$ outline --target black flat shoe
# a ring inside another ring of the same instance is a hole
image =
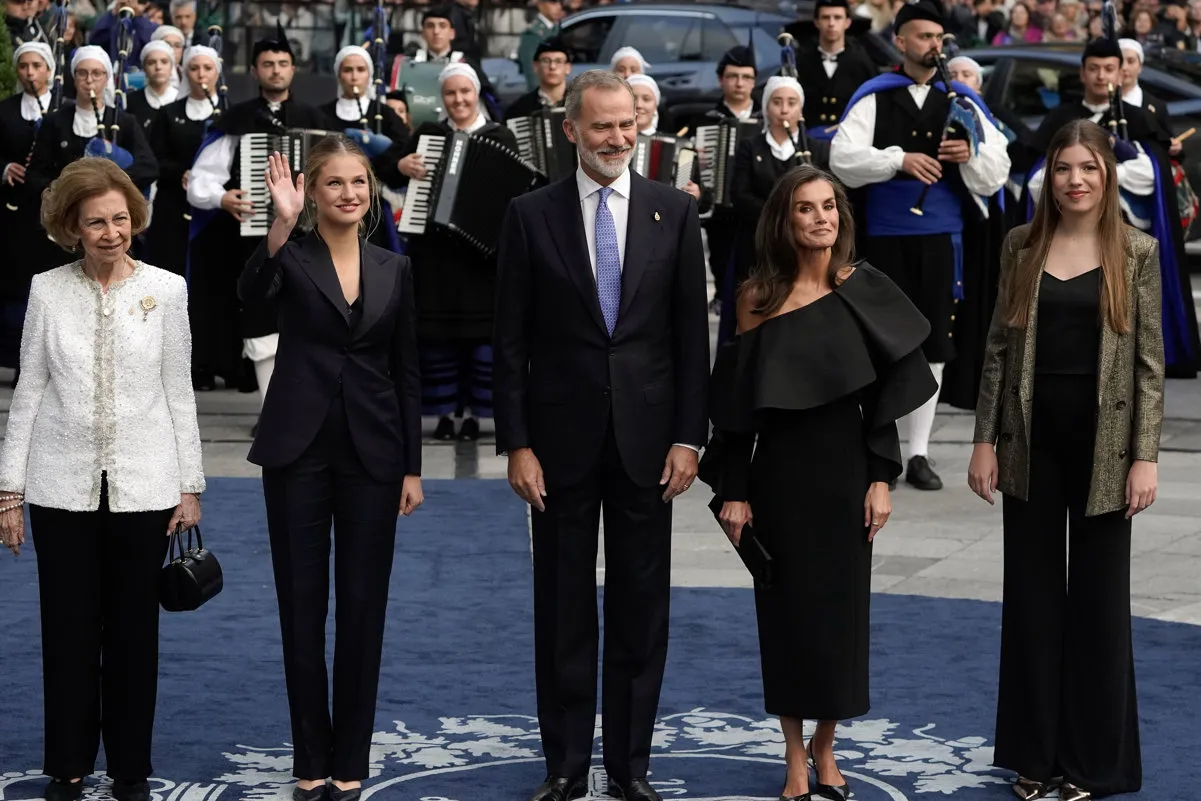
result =
[[[908,461],[905,477],[906,482],[918,489],[930,491],[942,489],[943,484],[940,478],[931,467],[931,463],[926,456],[914,456]]]
[[[1059,797],[1060,801],[1090,801],[1092,797],[1091,792],[1084,789],[1070,782],[1065,781],[1059,787]]]
[[[343,790],[332,783],[328,785],[328,798],[332,801],[359,801],[362,794],[362,787]]]
[[[115,782],[112,786],[112,795],[118,801],[149,801],[150,795],[150,787],[147,781],[133,783]]]
[[[468,417],[462,423],[458,435],[459,440],[464,441],[475,441],[479,439],[480,433],[480,426],[478,420],[473,417]]]
[[[433,435],[433,439],[440,441],[452,441],[455,437],[454,421],[449,417],[444,416],[440,418]]]
[[[52,778],[47,785],[43,796],[46,801],[76,801],[81,798],[84,790],[84,784],[82,780],[75,782],[64,779]]]
[[[211,372],[205,371],[193,371],[192,378],[193,387],[195,391],[213,391],[217,388],[215,376]]]
[[[530,801],[567,801],[583,797],[586,793],[586,781],[584,776],[571,778],[556,776],[550,773],[535,792]]]
[[[637,778],[624,785],[610,779],[608,793],[612,797],[628,801],[663,801],[662,797],[653,789],[645,778]]]
[[[292,789],[292,801],[325,801],[330,786],[326,784],[322,784],[307,790],[302,789],[297,786]]]
[[[1051,783],[1035,781],[1021,776],[1018,776],[1013,786],[1013,790],[1016,795],[1024,801],[1033,801],[1037,799],[1045,797],[1054,787]]]

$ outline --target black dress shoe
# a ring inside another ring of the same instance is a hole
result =
[[[586,787],[585,776],[571,778],[556,776],[552,774],[548,776],[535,792],[529,801],[566,801],[583,797],[586,793]]]
[[[118,801],[149,801],[150,795],[150,787],[147,781],[133,783],[115,782],[112,787],[112,795]]]
[[[212,391],[216,389],[216,379],[214,375],[211,371],[203,370],[197,370],[192,372],[192,380],[194,391]]]
[[[322,784],[306,790],[297,787],[293,787],[292,796],[293,801],[325,801],[330,786],[326,784]]]
[[[480,426],[478,420],[473,417],[467,417],[461,424],[458,436],[461,441],[475,441],[479,439],[480,433]]]
[[[328,787],[328,798],[332,801],[359,801],[362,794],[362,787],[343,790],[331,783]]]
[[[53,778],[47,785],[44,794],[45,801],[76,801],[81,798],[84,788],[83,781],[74,782],[64,779]]]
[[[441,441],[452,441],[455,437],[454,421],[449,417],[444,416],[440,418],[433,435],[433,439]]]
[[[908,461],[905,477],[907,483],[921,490],[942,490],[943,484],[939,476],[932,470],[930,461],[924,456],[914,456]]]
[[[625,801],[663,801],[661,796],[653,789],[645,778],[632,779],[629,783],[623,785],[611,780],[609,786],[609,795]]]

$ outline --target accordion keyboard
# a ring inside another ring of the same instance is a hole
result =
[[[432,211],[432,194],[435,176],[443,157],[447,138],[439,135],[422,135],[419,140],[416,152],[422,156],[427,174],[425,180],[411,180],[405,196],[405,201],[397,228],[398,232],[418,235],[424,233]]]

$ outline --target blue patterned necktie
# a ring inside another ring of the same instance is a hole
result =
[[[615,225],[612,215],[607,205],[607,200],[614,190],[609,187],[602,187],[599,191],[598,205],[595,218],[596,278],[599,303],[608,333],[612,335],[615,328],[621,297],[621,272],[620,255]]]

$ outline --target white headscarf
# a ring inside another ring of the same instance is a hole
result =
[[[980,64],[969,56],[957,56],[946,63],[949,70],[953,69],[956,64],[965,65],[973,71],[978,77],[982,77],[982,69]]]
[[[795,78],[780,76],[774,76],[769,78],[765,86],[761,105],[765,112],[764,117],[766,126],[766,110],[770,102],[772,95],[778,90],[787,88],[795,91],[799,99],[800,105],[804,106],[804,91],[800,84]]]
[[[661,92],[656,81],[652,78],[644,74],[632,74],[626,78],[626,83],[632,87],[639,86],[643,86],[649,88],[654,96],[656,104],[656,110],[649,124],[649,132],[657,131],[660,116],[657,109],[661,101]],[[644,133],[647,131],[643,131],[639,133]]]
[[[13,60],[14,68],[16,67],[21,56],[29,52],[37,53],[43,60],[49,68],[49,76],[48,80],[52,82],[55,74],[55,67],[52,50],[47,44],[40,42],[29,42],[21,45],[15,50]]]
[[[1121,51],[1129,50],[1134,52],[1141,64],[1145,63],[1145,59],[1144,48],[1137,40],[1124,38],[1117,40]]]
[[[643,71],[648,72],[651,68],[642,55],[638,50],[632,47],[625,46],[618,49],[611,58],[610,63],[610,70],[614,69],[621,60],[628,58],[636,58],[640,64]]]
[[[108,77],[103,92],[102,103],[106,106],[111,106],[115,99],[115,86],[113,76],[113,64],[107,51],[99,46],[91,45],[86,45],[77,48],[71,59],[71,68],[72,74],[78,69],[78,65],[86,60],[98,61],[106,72]]]
[[[167,54],[171,60],[172,66],[175,66],[174,48],[167,42],[160,40],[152,40],[144,45],[140,55],[140,62],[144,65],[145,61],[149,54],[156,52],[161,52]]]
[[[183,57],[181,66],[185,74],[190,63],[195,57],[201,56],[209,58],[218,69],[220,69],[221,60],[216,50],[210,47],[203,45],[193,45],[185,50]]]
[[[179,37],[186,46],[187,36],[178,27],[170,25],[160,25],[152,32],[151,41],[158,41],[165,40],[166,37],[173,34]]]
[[[448,64],[441,72],[438,79],[440,88],[450,78],[457,76],[467,77],[471,82],[478,94],[481,88],[481,82],[475,70],[469,65],[465,63],[460,62]]]
[[[339,50],[335,57],[334,66],[334,73],[335,77],[339,76],[342,64],[347,57],[358,56],[366,63],[369,79],[365,95],[368,100],[373,100],[376,95],[374,83],[374,74],[375,66],[368,51],[360,45],[349,45]]]

